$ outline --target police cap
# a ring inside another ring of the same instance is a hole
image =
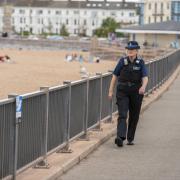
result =
[[[130,50],[135,49],[140,49],[140,46],[139,46],[137,41],[129,41],[126,47],[125,48]]]

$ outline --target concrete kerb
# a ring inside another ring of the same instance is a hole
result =
[[[102,144],[116,134],[116,123],[102,123],[103,132],[89,132],[90,140],[91,141],[76,141],[76,140],[71,143],[71,148],[73,149],[73,153],[71,154],[57,154],[55,153],[49,156],[48,159],[51,166],[50,169],[45,170],[41,170],[35,169],[30,168],[23,172],[19,174],[18,175],[16,179],[19,180],[25,180],[23,179],[30,180],[53,180],[59,178],[62,174],[66,172],[81,161],[81,160],[85,158],[95,150]],[[165,91],[167,91],[170,86],[178,76],[180,72],[180,65],[173,74],[166,82],[164,85],[163,85],[152,94],[144,98],[141,114],[143,112],[148,108],[150,104],[160,98]],[[116,116],[114,116],[112,121],[116,121]],[[53,158],[49,157],[51,156],[55,156]],[[53,162],[56,161],[55,163]]]

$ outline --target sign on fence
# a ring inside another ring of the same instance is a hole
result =
[[[21,118],[22,114],[22,96],[17,96],[16,99],[16,117],[17,119]]]

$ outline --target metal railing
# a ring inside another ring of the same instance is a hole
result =
[[[96,76],[73,82],[66,81],[63,85],[49,88],[50,87],[42,87],[39,91],[28,94],[22,96],[22,114],[21,119],[16,118],[16,95],[12,95],[7,99],[0,101],[0,179],[5,178],[3,177],[16,179],[16,174],[28,167],[34,165],[39,168],[48,168],[47,155],[53,152],[71,152],[69,142],[84,135],[84,138],[86,138],[88,130],[96,126],[100,128],[102,119],[111,122],[113,112],[117,111],[117,107],[115,105],[115,96],[112,102],[108,100],[108,90],[112,75],[110,72],[104,74],[98,73]],[[149,72],[149,83],[146,92],[147,95],[151,93],[168,79],[180,63],[180,49],[159,59],[148,62],[146,65]]]

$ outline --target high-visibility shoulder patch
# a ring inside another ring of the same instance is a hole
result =
[[[128,61],[127,58],[124,58],[124,65],[128,65]]]
[[[139,64],[140,62],[140,60],[138,58],[136,61],[136,64]]]

